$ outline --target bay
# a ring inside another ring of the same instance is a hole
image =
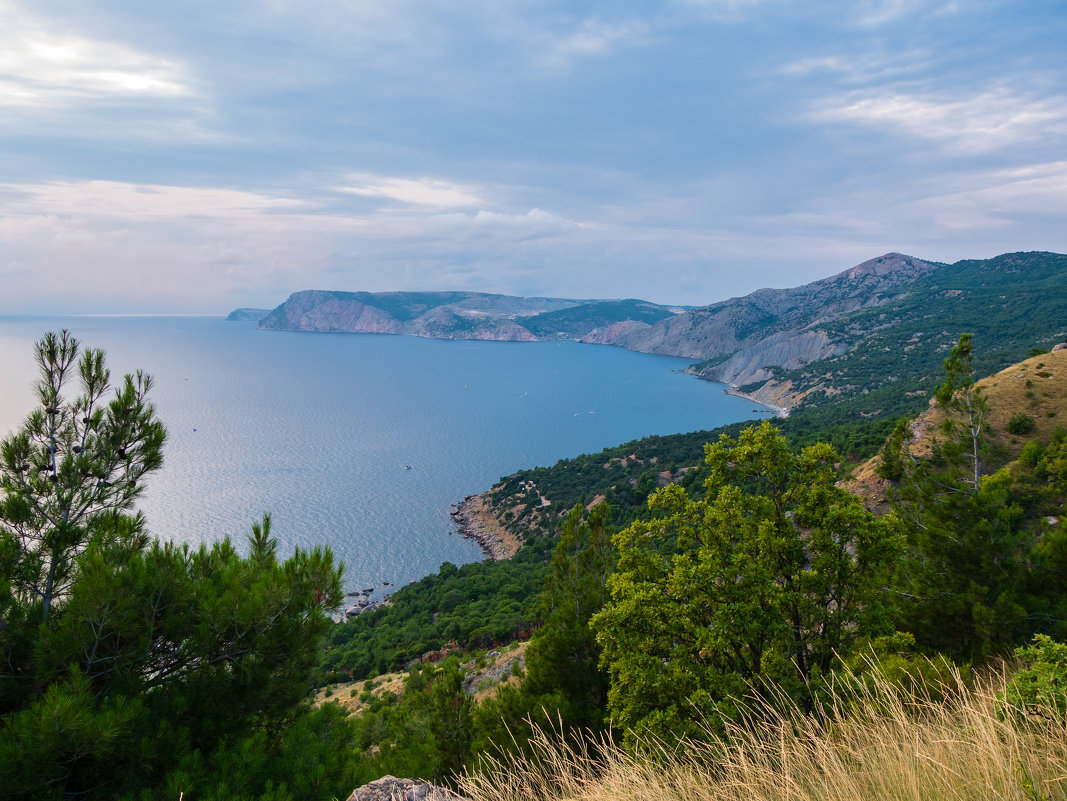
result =
[[[483,558],[477,546],[454,533],[448,509],[466,495],[486,490],[503,475],[654,434],[699,430],[754,417],[753,402],[724,394],[724,387],[681,374],[688,361],[572,342],[524,343],[428,340],[402,336],[271,332],[213,317],[0,318],[0,432],[6,434],[19,425],[34,404],[32,345],[45,331],[67,328],[87,346],[106,350],[114,384],[123,373],[142,368],[156,379],[152,399],[168,431],[164,467],[150,477],[140,504],[156,537],[194,543],[209,542],[229,534],[241,547],[252,523],[269,511],[283,552],[327,544],[345,564],[348,589],[399,585],[436,571],[444,560],[459,564]]]

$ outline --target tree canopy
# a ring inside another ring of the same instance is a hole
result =
[[[147,397],[152,381],[142,373],[127,377],[109,401],[109,376],[100,351],[86,350],[79,360],[79,343],[65,331],[38,342],[40,407],[0,447],[0,798],[177,798],[296,798],[345,792],[349,783],[344,744],[351,739],[350,725],[334,712],[306,707],[306,681],[331,612],[342,601],[341,572],[328,550],[300,551],[280,561],[268,516],[253,528],[244,557],[227,539],[195,549],[152,539],[141,516],[129,512],[147,474],[160,465],[164,431]],[[80,379],[81,393],[66,397],[74,373]]]
[[[668,737],[694,732],[721,715],[732,716],[744,695],[777,687],[804,704],[819,681],[829,674],[837,656],[859,637],[889,631],[883,586],[901,543],[895,518],[876,519],[859,501],[834,485],[836,454],[828,445],[815,445],[794,455],[780,432],[767,423],[706,446],[706,496],[696,501],[674,484],[658,491],[649,501],[657,516],[650,522],[638,522],[616,535],[620,569],[608,580],[612,598],[593,621],[612,682],[607,705],[614,721],[633,737],[648,733]]]

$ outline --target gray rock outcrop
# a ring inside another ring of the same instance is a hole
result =
[[[468,801],[465,797],[423,781],[406,778],[398,778],[388,775],[355,789],[346,801]]]

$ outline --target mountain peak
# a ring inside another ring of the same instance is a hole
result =
[[[876,276],[880,277],[905,271],[912,273],[923,273],[928,272],[937,265],[897,252],[891,252],[884,255],[864,262],[842,272],[838,275],[849,280],[854,280],[870,276]]]

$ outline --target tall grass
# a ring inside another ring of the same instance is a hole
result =
[[[635,755],[608,740],[588,738],[568,745],[554,733],[541,731],[535,739],[535,757],[501,759],[462,779],[460,791],[475,801],[712,801],[924,801],[998,799],[1033,801],[1067,799],[1067,727],[1064,723],[1006,713],[997,693],[1004,687],[1004,675],[990,675],[969,687],[958,677],[935,698],[908,693],[882,680],[866,685],[856,680],[838,691],[820,716],[806,715],[793,706],[783,713],[765,703],[746,723],[732,727],[726,740],[651,745]]]

